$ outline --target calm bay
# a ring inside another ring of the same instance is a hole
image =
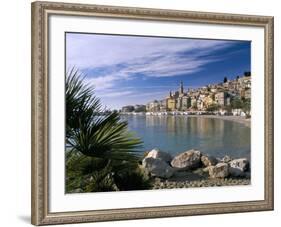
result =
[[[179,153],[192,149],[197,149],[206,154],[212,155],[216,157],[223,157],[224,155],[228,155],[234,158],[237,157],[245,157],[250,159],[250,151],[251,147],[250,143],[251,139],[251,129],[243,124],[227,120],[204,117],[174,116],[157,116],[135,115],[123,115],[121,120],[126,120],[128,123],[129,130],[134,133],[144,142],[140,152],[149,151],[155,148],[168,152],[173,156]]]

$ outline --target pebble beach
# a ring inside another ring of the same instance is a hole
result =
[[[208,177],[208,174],[203,173],[205,174],[192,173],[194,172],[188,173],[189,172],[185,173],[181,173],[186,175],[185,177],[181,178],[181,176],[175,177],[168,179],[155,178],[153,184],[153,189],[164,189],[185,188],[210,187],[221,186],[226,186],[249,185],[251,184],[250,173],[245,177],[239,177],[219,178],[215,178],[213,179]]]

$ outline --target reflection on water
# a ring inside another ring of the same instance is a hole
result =
[[[193,148],[198,149],[203,152],[217,157],[221,157],[227,154],[233,157],[245,157],[250,158],[250,128],[238,123],[217,119],[195,117],[179,116],[122,116],[122,119],[128,121],[130,131],[134,131],[137,136],[141,138],[144,143],[143,151],[147,151],[156,147],[164,151],[166,151],[174,155],[176,154]]]

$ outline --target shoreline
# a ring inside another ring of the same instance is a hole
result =
[[[188,115],[188,117],[196,117],[203,118],[220,119],[230,121],[242,124],[246,126],[247,127],[251,128],[251,118],[247,119],[245,117],[239,116],[230,116],[214,115]]]
[[[152,116],[163,117],[167,116],[182,117],[196,117],[201,118],[218,119],[225,120],[234,122],[242,124],[247,127],[251,128],[251,118],[246,119],[245,117],[241,116],[237,116],[229,115],[231,116],[226,115],[222,115],[202,114],[197,114],[179,115],[146,115],[144,114],[139,116],[148,116],[148,117]],[[130,114],[124,114],[124,113],[121,115],[138,116],[136,113],[136,115]]]
[[[197,150],[192,149],[181,153],[173,157],[167,153],[164,152],[157,149],[153,149],[144,157],[140,167],[151,181],[154,189],[190,188],[201,187],[226,186],[239,185],[247,185],[251,184],[251,169],[249,159],[241,157],[234,159],[228,156],[224,156],[222,159],[204,154]]]
[[[168,179],[162,179],[156,176],[153,180],[153,189],[163,189],[186,188],[206,187],[225,186],[249,185],[251,184],[251,175],[250,170],[246,172],[245,176],[240,176],[236,177],[234,176],[230,176],[223,178],[210,178],[208,173],[204,171],[204,168],[199,168],[195,170],[193,170],[176,172],[173,176]]]

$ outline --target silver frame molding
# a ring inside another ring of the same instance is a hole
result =
[[[154,218],[197,215],[258,211],[273,210],[274,203],[273,148],[273,56],[273,17],[202,12],[181,11],[156,9],[138,8],[63,3],[45,2],[34,2],[32,5],[32,204],[32,224],[37,225],[57,224],[91,222],[133,219]],[[265,44],[264,56],[265,66],[264,78],[265,98],[265,132],[264,139],[265,143],[264,152],[265,161],[264,172],[265,177],[264,192],[265,190],[264,200],[241,202],[219,203],[192,205],[169,206],[121,209],[95,210],[72,212],[49,213],[48,164],[48,129],[49,125],[48,120],[49,99],[48,88],[48,17],[53,14],[62,15],[70,15],[119,18],[161,21],[189,22],[211,24],[219,24],[263,27],[265,32],[264,40]]]

